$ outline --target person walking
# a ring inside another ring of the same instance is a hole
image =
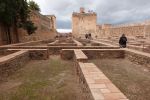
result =
[[[126,48],[127,40],[127,36],[126,38],[125,34],[122,34],[121,38],[120,36],[119,44],[121,48]]]

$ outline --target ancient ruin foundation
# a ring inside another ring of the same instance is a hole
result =
[[[150,75],[150,54],[139,51],[135,51],[134,49],[121,49],[113,43],[108,42],[100,40],[88,40],[82,39],[64,38],[60,38],[56,40],[51,40],[31,42],[9,45],[1,46],[0,49],[0,99],[21,99],[25,98],[30,99],[34,99],[41,98],[39,99],[70,100],[129,100],[148,100],[150,91],[149,84],[150,80],[148,76]]]

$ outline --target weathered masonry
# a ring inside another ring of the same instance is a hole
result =
[[[97,16],[98,15],[94,12],[92,12],[88,11],[90,12],[86,12],[85,13],[84,8],[80,8],[80,13],[76,12],[73,12],[72,17],[72,28],[73,36],[78,37],[82,37],[86,34],[89,33],[93,34],[92,35],[96,33]]]

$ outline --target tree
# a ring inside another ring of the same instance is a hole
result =
[[[25,24],[29,23],[30,10],[28,4],[26,0],[0,0],[0,22],[5,28],[6,33],[8,37],[9,43],[11,43],[11,36],[10,29],[11,27],[16,28],[19,26],[20,27],[22,27],[25,29],[26,29],[28,33],[29,32],[28,34],[32,34],[31,33],[31,31],[27,29],[31,29],[29,28],[27,28],[27,27],[32,27],[31,26],[32,25],[32,26],[35,31],[35,27],[34,24],[30,24],[30,26],[28,25]],[[27,26],[26,27],[26,28],[24,28],[23,26]],[[33,34],[33,31],[32,32]]]
[[[31,10],[40,12],[40,8],[38,4],[33,1],[29,1],[28,5],[29,3],[29,7]]]
[[[35,27],[33,22],[32,21],[28,21],[24,24],[23,28],[27,30],[28,34],[30,35],[35,32],[36,29],[37,31],[37,27]]]

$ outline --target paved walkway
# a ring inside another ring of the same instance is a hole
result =
[[[95,100],[128,100],[124,94],[114,85],[113,84],[103,73],[103,72],[92,63],[79,63],[80,68],[83,74],[86,81],[91,92],[94,99]]]

